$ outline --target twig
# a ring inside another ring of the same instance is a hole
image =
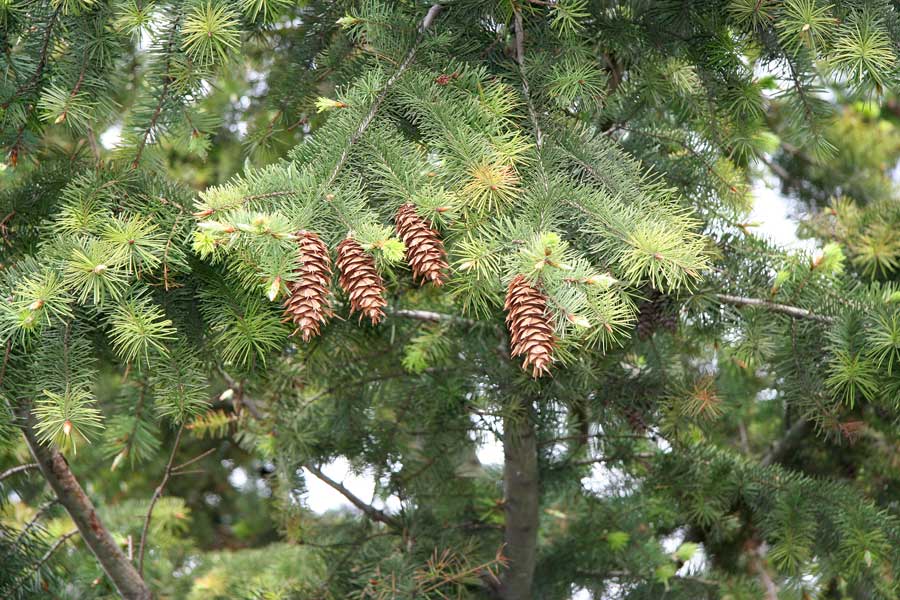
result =
[[[516,9],[515,14],[515,32],[516,54],[516,61],[519,67],[523,93],[528,109],[530,118],[534,127],[535,143],[536,147],[540,151],[543,145],[543,134],[539,124],[537,113],[530,92],[530,88],[524,70],[524,29],[522,16],[520,10]]]
[[[3,360],[2,365],[0,368],[0,385],[2,385],[4,378],[11,351],[12,343],[12,338],[7,343]]]
[[[776,303],[761,299],[749,297],[738,296],[726,294],[716,294],[715,296],[720,302],[737,306],[751,306],[758,307],[775,312],[779,312],[797,318],[812,320],[825,323],[833,323],[836,318],[825,315],[818,314],[808,310],[794,306]]]
[[[61,536],[45,553],[37,563],[30,567],[22,577],[18,579],[10,589],[15,589],[26,580],[29,574],[38,570],[43,566],[62,545],[72,537],[79,533],[78,529],[75,529]]]
[[[42,557],[39,562],[35,565],[35,569],[39,569],[42,565],[46,563],[55,551],[60,547],[69,539],[73,537],[80,532],[76,529],[61,536]]]
[[[337,491],[368,517],[374,521],[380,522],[391,527],[399,529],[401,525],[397,519],[361,500],[340,483],[335,481],[327,476],[318,468],[311,464],[306,464],[304,467],[319,479]]]
[[[45,32],[39,61],[35,71],[23,85],[16,89],[15,93],[13,94],[12,99],[20,98],[23,93],[34,83],[40,79],[46,66],[49,50],[49,43],[52,36],[52,32],[58,17],[63,7],[63,3],[59,3],[56,9],[51,16]],[[10,105],[12,100],[3,103],[2,107],[5,111]]]
[[[387,311],[390,316],[433,322],[446,322],[471,326],[477,325],[477,321],[463,317],[430,311],[405,309]]]
[[[13,467],[8,469],[0,473],[0,482],[11,476],[21,472],[33,469],[39,468],[39,465],[36,463],[29,463]]]
[[[177,466],[172,469],[173,474],[177,471],[179,471],[192,464],[208,456],[217,450],[217,448],[213,447],[202,453],[196,457],[185,462]]]
[[[786,456],[804,436],[808,431],[810,427],[810,422],[806,420],[798,420],[788,430],[785,435],[774,443],[769,451],[760,461],[760,465],[764,467],[781,462]]]
[[[158,500],[161,496],[168,481],[172,473],[174,460],[176,454],[179,447],[185,425],[182,423],[179,428],[161,481],[155,490],[146,514],[139,545],[138,556],[138,573],[142,575],[145,546],[153,510]]]
[[[180,13],[173,23],[167,43],[165,69],[163,75],[163,86],[158,101],[151,119],[138,144],[134,160],[132,162],[132,168],[137,168],[151,132],[156,125],[161,114],[164,103],[167,98],[172,80],[170,73],[171,67],[171,54],[175,41],[176,34],[178,30],[180,21]]]
[[[60,501],[57,499],[53,499],[40,507],[39,509],[31,519],[25,526],[17,537],[10,550],[12,554],[18,546],[22,543],[28,533],[49,510]]]
[[[406,56],[396,70],[387,81],[358,127],[351,136],[327,179],[322,186],[323,193],[333,184],[341,170],[348,160],[351,148],[358,142],[370,125],[387,96],[389,91],[409,67],[426,32],[442,10],[442,5],[434,4],[429,9],[418,28],[418,34]]]

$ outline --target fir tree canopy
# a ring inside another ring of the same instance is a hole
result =
[[[0,541],[0,596],[101,598],[570,598],[891,599],[900,596],[900,478],[895,457],[900,441],[900,206],[897,189],[900,16],[894,2],[869,0],[448,0],[444,2],[357,0],[0,0]],[[790,205],[791,247],[771,242],[756,219],[777,222],[759,203],[775,197]],[[346,507],[323,513],[312,510],[316,485],[334,491]],[[365,496],[343,481],[339,466],[372,482]]]

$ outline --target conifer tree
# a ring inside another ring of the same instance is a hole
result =
[[[893,121],[900,25],[894,3],[865,0],[708,1],[462,0],[439,2],[236,0],[22,0],[0,3],[0,103],[2,272],[0,403],[0,592],[5,596],[396,598],[568,598],[579,589],[595,598],[896,598],[900,563],[895,450],[900,366],[897,212],[890,170],[900,156]],[[755,236],[747,217],[761,168],[811,208],[803,230],[820,244],[811,252],[787,252]],[[242,549],[198,532],[208,516],[254,513],[272,517]],[[336,457],[374,475],[381,504],[357,496],[322,468]],[[307,478],[317,478],[347,499],[357,512],[316,516],[303,506]],[[221,491],[236,460],[266,494]],[[488,438],[503,445],[502,467],[479,463],[476,450]],[[113,149],[101,143],[110,128],[122,131]]]

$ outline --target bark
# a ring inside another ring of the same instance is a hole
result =
[[[504,554],[508,561],[508,565],[502,574],[498,594],[502,600],[527,600],[531,598],[536,559],[539,506],[539,483],[536,436],[529,406],[524,414],[505,419],[503,436],[504,454],[504,506],[506,513],[504,537]]]
[[[99,519],[95,508],[70,469],[65,459],[56,449],[43,446],[36,439],[30,418],[25,424],[23,430],[27,444],[43,475],[71,517],[83,539],[121,596],[127,600],[148,600],[153,596],[133,565],[116,543],[110,533]]]

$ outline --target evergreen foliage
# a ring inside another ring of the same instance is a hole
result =
[[[900,22],[894,2],[865,0],[653,0],[454,0],[445,2],[234,0],[16,0],[0,3],[0,186],[0,468],[0,594],[5,597],[352,598],[569,598],[578,591],[596,598],[896,598],[900,592],[900,483],[894,458],[900,402],[900,218],[893,175],[900,153],[896,99]],[[787,251],[754,235],[749,217],[756,183],[772,175],[801,208],[808,249]],[[338,458],[375,480],[374,498],[359,498],[323,468]],[[317,515],[306,507],[312,478],[341,494],[354,509]],[[502,469],[477,458],[482,442],[503,443]]]

